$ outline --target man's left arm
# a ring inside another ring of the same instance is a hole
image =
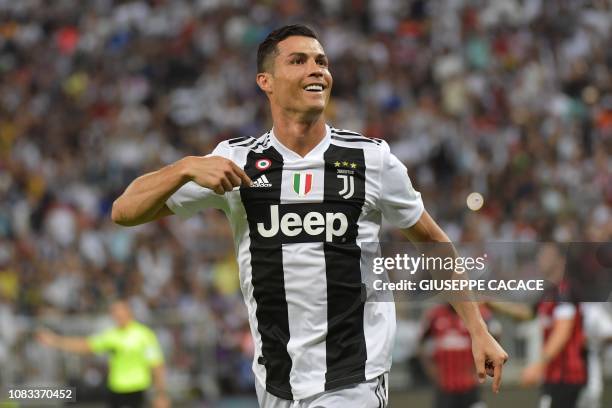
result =
[[[153,408],[166,408],[170,406],[170,401],[167,395],[166,388],[166,383],[165,366],[163,362],[152,367],[153,383],[154,387],[154,391]]]
[[[152,403],[153,408],[168,408],[171,404],[167,394],[166,385],[166,373],[163,352],[160,344],[154,331],[150,329],[148,331],[148,340],[144,351],[144,355],[150,366],[152,372],[154,393],[153,404]]]
[[[476,369],[480,383],[484,382],[486,375],[493,377],[492,389],[496,394],[499,390],[501,382],[503,365],[508,358],[507,354],[489,332],[480,312],[477,301],[467,300],[450,300],[451,304],[463,321],[469,332],[472,340],[472,350]],[[448,243],[452,247],[450,239],[425,210],[417,222],[410,227],[402,230],[405,236],[415,244],[424,243]],[[470,299],[469,292],[465,290],[461,298]]]

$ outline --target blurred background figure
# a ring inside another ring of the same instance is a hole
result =
[[[462,320],[450,305],[436,305],[427,311],[424,318],[420,352],[422,364],[430,380],[434,384],[435,392],[433,408],[485,408],[486,404],[481,400],[479,385],[473,361],[470,335]],[[481,313],[490,331],[495,337],[499,339],[500,329],[499,322],[494,321],[490,312],[484,304],[481,308]]]
[[[114,228],[110,219],[110,204],[135,176],[190,154],[201,155],[226,138],[258,134],[269,127],[263,96],[254,86],[254,47],[273,27],[294,22],[308,23],[322,36],[335,80],[328,116],[332,125],[386,140],[406,166],[431,213],[454,242],[605,241],[612,240],[612,46],[612,6],[610,0],[404,0],[279,1],[239,0],[102,0],[88,1],[0,0],[0,363],[0,385],[31,382],[65,384],[68,379],[81,379],[95,389],[104,378],[97,360],[45,352],[28,336],[29,328],[45,324],[72,334],[95,333],[107,312],[106,298],[128,297],[138,319],[155,329],[166,358],[168,392],[177,398],[215,405],[253,395],[252,346],[237,276],[231,234],[224,216],[213,211],[186,221],[168,220],[136,229]],[[495,407],[534,406],[535,390],[519,390],[525,401],[510,392],[520,379],[521,368],[538,339],[524,334],[526,326],[504,319],[503,341],[512,357],[504,374],[505,394],[495,397]],[[417,400],[430,391],[414,388],[419,379],[392,374],[391,405]],[[419,324],[425,305],[399,303],[407,324]],[[485,203],[478,212],[465,207],[466,198],[471,191],[481,192]],[[612,377],[610,346],[602,345],[604,379]],[[612,406],[611,387],[604,381],[603,407]],[[394,367],[401,372],[403,362],[395,358]],[[396,238],[387,232],[382,240]]]
[[[530,319],[537,316],[541,328],[543,342],[536,359],[527,365],[521,372],[521,384],[526,387],[541,386],[540,408],[575,408],[579,395],[587,381],[587,348],[583,314],[581,304],[572,299],[566,273],[566,256],[563,250],[567,246],[549,243],[540,246],[536,259],[539,276],[545,278],[549,285],[538,304],[533,308],[523,304],[490,302],[490,306],[517,319]]]
[[[604,388],[602,360],[602,353],[605,349],[606,345],[612,342],[612,312],[610,303],[601,303],[587,302],[582,304],[585,332],[587,339],[588,352],[587,363],[588,364],[587,383],[580,395],[577,406],[580,408],[602,408],[602,396]]]
[[[112,408],[137,408],[147,406],[145,393],[153,383],[154,393],[152,407],[161,408],[169,407],[169,401],[166,392],[164,360],[162,352],[155,333],[146,326],[134,320],[131,309],[126,301],[115,301],[110,308],[110,312],[115,323],[115,327],[89,337],[72,337],[62,336],[47,330],[42,330],[37,333],[38,340],[44,345],[73,353],[109,353],[108,388],[109,392],[108,401],[108,406]]]

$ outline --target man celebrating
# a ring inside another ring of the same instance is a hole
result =
[[[291,25],[275,30],[259,45],[257,60],[257,84],[268,96],[274,128],[258,138],[246,137],[223,141],[206,157],[187,157],[161,169],[137,178],[113,204],[112,218],[117,224],[129,226],[144,223],[172,214],[186,218],[205,208],[220,208],[228,215],[234,235],[241,282],[256,348],[253,366],[259,403],[264,407],[343,407],[349,404],[363,408],[387,406],[386,376],[391,366],[391,352],[395,331],[395,309],[393,303],[373,302],[368,293],[362,294],[361,243],[378,241],[382,215],[415,242],[449,242],[448,238],[424,209],[420,194],[413,189],[405,167],[390,151],[386,142],[327,126],[323,112],[328,102],[333,82],[326,55],[314,32],[304,25]],[[486,373],[494,377],[493,390],[499,389],[503,364],[508,356],[488,332],[475,302],[454,302],[454,306],[470,332],[477,371],[482,382]]]

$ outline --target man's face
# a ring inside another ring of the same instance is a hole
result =
[[[124,302],[116,302],[111,305],[111,315],[119,327],[124,327],[132,320],[132,316],[130,307]]]
[[[270,72],[263,74],[267,76],[266,88],[264,89],[269,95],[271,104],[278,105],[281,109],[301,113],[321,113],[328,103],[333,80],[328,67],[328,61],[321,45],[316,39],[302,36],[291,36],[277,44],[278,53],[274,58]]]
[[[564,262],[564,256],[560,251],[556,244],[544,244],[540,249],[537,256],[537,265],[542,276],[549,281],[553,283],[559,283],[563,277],[564,270],[563,266]]]

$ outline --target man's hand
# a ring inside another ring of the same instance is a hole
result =
[[[521,377],[521,385],[526,386],[534,386],[539,384],[542,380],[544,376],[545,366],[542,362],[536,362],[526,367],[523,371]]]
[[[508,355],[504,350],[488,331],[484,330],[480,335],[472,335],[472,348],[477,374],[480,382],[483,383],[487,375],[493,378],[492,389],[494,393],[498,393],[501,385],[503,364],[507,361]]]
[[[236,187],[243,185],[250,186],[252,181],[243,170],[230,160],[219,156],[212,156],[204,157],[190,156],[181,160],[181,165],[184,166],[184,172],[188,178],[203,187],[209,188],[219,195],[231,191]]]
[[[206,157],[188,156],[158,170],[146,174],[136,178],[114,202],[112,207],[111,218],[115,223],[125,226],[134,226],[160,219],[173,213],[166,205],[167,200],[180,188],[187,182],[192,181],[221,195],[241,185],[251,186],[251,181],[244,171],[231,161],[223,157],[213,156]]]

